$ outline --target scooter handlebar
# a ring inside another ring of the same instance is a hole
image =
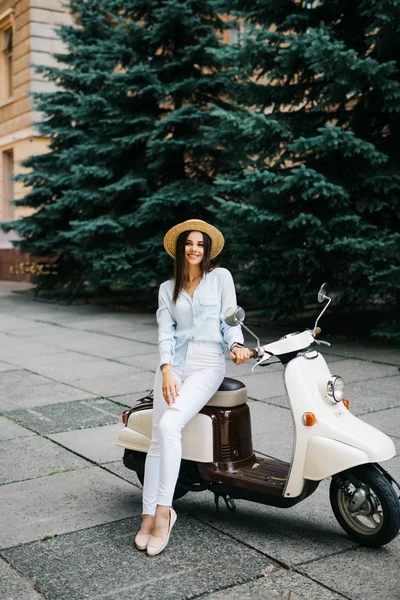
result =
[[[257,359],[259,358],[259,353],[257,348],[255,348],[250,350],[250,358]],[[235,362],[235,359],[233,359],[233,362]]]

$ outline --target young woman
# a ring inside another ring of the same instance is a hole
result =
[[[204,221],[192,219],[177,225],[168,231],[164,239],[164,246],[168,254],[175,259],[175,278],[162,283],[159,290],[159,307],[157,313],[160,365],[155,375],[152,437],[146,461],[143,491],[143,519],[141,528],[135,538],[135,543],[138,549],[147,551],[148,556],[159,554],[167,545],[170,533],[177,517],[171,506],[181,460],[181,430],[202,408],[218,389],[223,380],[225,372],[225,350],[229,348],[231,357],[238,365],[250,359],[250,351],[243,347],[243,337],[240,326],[230,327],[225,324],[223,317],[227,307],[236,306],[236,297],[234,285],[230,272],[222,268],[211,268],[210,261],[220,253],[224,245],[224,238],[220,231]]]

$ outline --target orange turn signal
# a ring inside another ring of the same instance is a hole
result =
[[[128,414],[129,410],[124,410],[122,414],[122,415],[121,419],[124,425],[128,424],[127,423],[127,412]]]
[[[345,409],[349,409],[349,401],[346,399],[342,399],[342,401],[344,405],[347,408]]]
[[[308,426],[313,426],[317,421],[315,416],[314,413],[310,412],[305,412],[302,417],[302,421],[303,425]]]

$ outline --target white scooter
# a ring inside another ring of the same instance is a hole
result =
[[[400,528],[400,502],[393,486],[399,484],[377,463],[395,456],[395,448],[391,439],[383,433],[351,414],[343,397],[344,383],[340,376],[332,374],[324,358],[313,346],[329,343],[315,340],[320,331],[316,324],[331,301],[326,284],[318,292],[318,302],[327,302],[317,319],[313,330],[291,333],[272,343],[261,346],[259,340],[244,324],[244,311],[239,307],[229,308],[224,317],[228,325],[240,324],[257,339],[257,348],[251,352],[258,361],[253,368],[267,366],[273,357],[284,365],[284,380],[294,423],[293,459],[289,462],[256,456],[253,451],[249,408],[247,404],[247,390],[242,382],[227,377],[217,392],[204,408],[185,427],[182,434],[182,462],[174,498],[180,498],[189,491],[202,491],[208,489],[214,493],[217,509],[220,496],[224,499],[228,508],[235,510],[235,499],[244,499],[272,506],[291,507],[312,494],[321,480],[331,477],[330,500],[333,511],[339,523],[353,540],[364,546],[377,547],[389,543],[397,534]],[[135,471],[143,484],[145,456],[150,442],[152,422],[152,399],[151,394],[122,415],[125,426],[119,435],[118,446],[125,448],[124,465]]]

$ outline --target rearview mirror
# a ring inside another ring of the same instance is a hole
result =
[[[317,298],[318,298],[318,302],[321,303],[325,300],[328,299],[329,291],[329,287],[327,283],[324,283],[319,290]]]
[[[226,324],[230,326],[234,326],[240,324],[244,321],[245,317],[245,312],[243,308],[238,306],[236,307],[229,307],[226,311],[224,315],[224,320]]]

